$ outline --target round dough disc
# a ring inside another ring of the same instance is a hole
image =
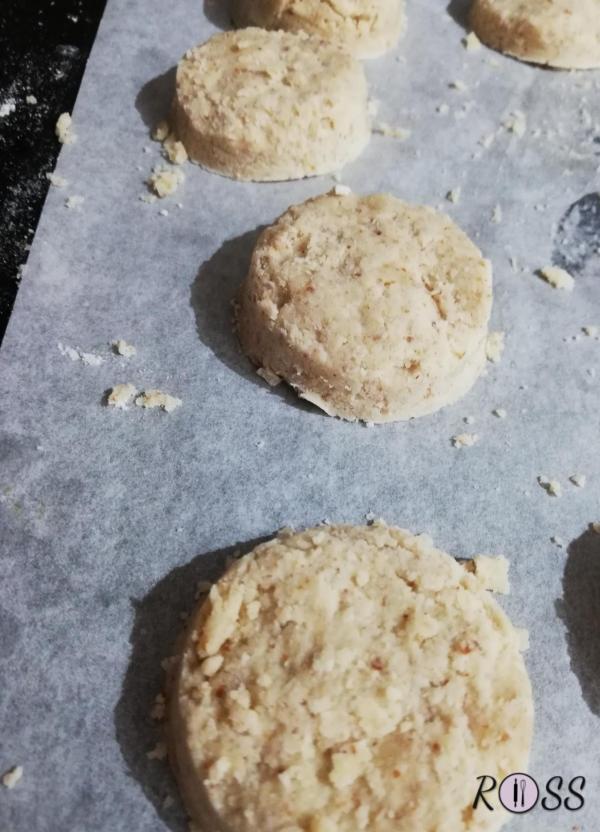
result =
[[[501,781],[509,772],[526,770],[532,732],[533,709],[530,683],[520,654],[520,637],[479,577],[433,546],[429,538],[381,525],[322,527],[299,533],[286,532],[233,564],[191,620],[170,699],[170,752],[188,809],[202,829],[226,829],[230,832],[412,832],[430,830],[465,832],[497,830],[509,816],[501,810],[472,812],[479,777],[486,772]]]
[[[471,26],[481,40],[491,47],[521,60],[567,69],[586,69],[600,67],[600,0],[498,0],[474,0],[470,15]]]
[[[445,215],[426,207],[407,204],[389,195],[336,195],[335,191],[292,207],[261,234],[253,254],[249,274],[238,295],[237,328],[242,348],[268,380],[286,379],[301,395],[331,415],[373,422],[402,420],[430,413],[464,395],[480,374],[485,362],[485,343],[491,304],[491,267],[468,237]]]
[[[370,139],[367,85],[362,65],[340,48],[304,33],[269,32],[255,27],[216,35],[203,44],[188,51],[178,66],[173,114],[174,130],[192,160],[212,170],[237,179],[267,181],[294,179],[335,171],[357,156]]]
[[[379,56],[394,46],[405,26],[404,0],[331,0],[327,2],[320,0],[233,0],[233,18],[237,26],[258,26],[268,29],[280,29],[290,31],[305,31],[341,45],[358,58],[371,58]]]

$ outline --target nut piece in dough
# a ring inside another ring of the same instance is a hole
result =
[[[219,173],[241,180],[273,181],[302,178],[338,170],[362,151],[370,139],[366,78],[361,64],[340,48],[304,33],[278,32],[249,28],[215,35],[203,44],[187,52],[178,67],[172,120],[175,134],[183,144],[191,160]]]
[[[239,26],[256,26],[267,29],[277,29],[289,31],[304,31],[341,46],[358,58],[373,58],[381,55],[395,45],[405,27],[404,0],[302,0],[233,0],[232,8],[234,21]]]
[[[533,709],[530,684],[520,652],[521,638],[479,577],[433,546],[429,538],[378,523],[371,526],[326,526],[299,533],[285,532],[234,563],[191,619],[174,679],[169,703],[170,755],[189,811],[200,828],[247,832],[277,830],[410,832],[436,830],[492,832],[509,819],[501,809],[472,816],[473,784],[483,771],[501,780],[510,772],[526,770],[532,731]]]
[[[236,313],[238,333],[243,350],[257,366],[292,385],[300,395],[329,414],[352,420],[387,422],[429,414],[461,397],[469,390],[483,369],[491,301],[491,267],[474,244],[448,217],[429,208],[407,204],[385,194],[367,196],[326,194],[291,208],[261,234],[254,251],[248,276],[239,293]]]
[[[470,14],[470,24],[480,39],[490,47],[525,61],[566,69],[588,69],[600,67],[600,0],[495,0],[474,0]]]

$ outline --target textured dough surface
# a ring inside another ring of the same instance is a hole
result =
[[[238,295],[237,328],[242,348],[263,373],[283,378],[298,390],[299,394],[332,415],[375,422],[400,420],[430,413],[462,396],[474,383],[485,363],[485,341],[491,305],[491,267],[474,244],[447,216],[427,207],[406,204],[389,195],[341,196],[330,193],[292,207],[261,234],[254,251],[248,276]]]
[[[339,47],[303,33],[278,32],[249,28],[215,35],[203,44],[188,51],[178,65],[172,118],[174,131],[192,160],[212,170],[237,179],[269,181],[293,179],[335,171],[358,155],[370,139],[366,78],[361,64]]]
[[[234,22],[240,26],[257,26],[269,29],[280,29],[290,31],[304,31],[340,45],[359,58],[371,58],[379,56],[395,45],[405,25],[404,0],[306,0],[233,0],[232,7]]]
[[[567,69],[583,69],[600,67],[600,0],[474,0],[470,20],[473,29],[482,41],[493,48],[522,60]]]
[[[217,584],[191,621],[170,700],[170,751],[189,811],[202,828],[240,832],[456,832],[497,830],[508,817],[501,811],[475,813],[470,809],[480,774],[487,773],[499,778],[526,768],[532,732],[533,712],[530,684],[519,649],[519,636],[479,578],[432,545],[430,538],[382,525],[322,527],[299,533],[285,532],[235,563]]]

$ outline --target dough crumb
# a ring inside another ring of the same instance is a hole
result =
[[[461,80],[455,80],[449,83],[449,87],[459,92],[465,92],[468,88],[467,84]]]
[[[79,349],[58,342],[58,348],[61,354],[73,361],[80,361],[88,366],[99,366],[104,362],[104,358],[98,354],[85,352]]]
[[[460,201],[461,193],[461,187],[457,186],[446,194],[446,199],[452,203],[457,203]]]
[[[172,164],[179,165],[185,163],[188,159],[188,154],[182,142],[178,140],[172,135],[170,135],[163,141],[163,151],[166,157]]]
[[[564,540],[559,536],[555,535],[550,538],[551,542],[555,544],[558,548],[564,548],[565,542],[564,544]]]
[[[481,50],[482,44],[475,32],[471,32],[466,36],[462,40],[463,45],[467,51],[476,51]]]
[[[497,408],[492,411],[492,412],[496,417],[502,419],[506,418],[507,414],[507,411],[503,408]]]
[[[144,202],[150,204],[154,204],[157,200],[157,196],[154,194],[149,193],[145,193],[145,194],[140,195],[139,199]]]
[[[525,113],[519,110],[514,110],[503,123],[504,128],[509,132],[514,133],[517,137],[521,137],[525,134],[527,126],[527,119]]]
[[[55,133],[58,139],[61,144],[72,144],[76,142],[77,138],[73,130],[73,125],[71,115],[65,111],[59,117],[56,123],[55,129]]]
[[[481,585],[485,589],[493,592],[506,595],[510,593],[509,576],[509,562],[506,557],[502,556],[486,555],[478,555],[473,560],[473,570]]]
[[[538,481],[539,485],[551,496],[560,497],[562,496],[562,488],[560,484],[557,480],[553,479],[549,479],[544,476],[539,476]]]
[[[575,281],[573,277],[564,269],[554,266],[547,266],[539,269],[539,275],[549,284],[554,288],[569,291],[573,290]]]
[[[152,720],[156,721],[160,721],[164,720],[166,713],[166,701],[165,697],[163,693],[158,693],[155,699],[152,707],[150,712],[150,716]]]
[[[476,434],[466,433],[462,433],[452,437],[452,444],[457,448],[469,447],[474,445],[475,443],[479,441],[479,436]]]
[[[52,186],[59,188],[65,188],[68,184],[68,180],[65,178],[52,172],[46,173],[46,177]]]
[[[13,789],[23,777],[23,766],[17,765],[11,768],[2,775],[2,784],[8,789]]]
[[[166,758],[167,754],[167,748],[165,742],[158,742],[154,749],[146,753],[147,758],[151,760],[162,760]]]
[[[496,137],[496,133],[490,133],[480,139],[479,144],[485,148],[485,149],[489,149],[494,142]]]
[[[594,338],[598,338],[600,334],[600,328],[595,325],[588,325],[582,327],[582,331],[586,336]]]
[[[153,140],[158,142],[162,142],[169,136],[170,130],[170,126],[166,120],[160,120],[155,126],[152,131],[151,136]]]
[[[351,188],[345,185],[341,184],[336,184],[332,190],[332,194],[339,196],[346,196],[352,194]]]
[[[27,104],[31,105],[35,105],[39,102],[35,96],[30,94],[31,95],[27,95],[25,100]]]
[[[14,98],[9,98],[4,101],[0,106],[0,118],[4,118],[12,113],[16,110],[16,102]]]
[[[492,213],[492,222],[497,224],[501,222],[503,217],[501,205],[496,205]]]
[[[123,410],[127,408],[133,398],[137,393],[136,387],[130,383],[122,383],[114,386],[108,396],[107,401],[108,406]]]
[[[138,395],[135,401],[136,406],[147,408],[160,408],[169,414],[182,405],[182,400],[169,394],[163,392],[157,389],[151,389]]]
[[[487,360],[493,363],[498,363],[501,359],[502,354],[505,346],[504,341],[505,335],[504,331],[496,331],[491,333],[487,336],[486,345],[486,354]]]
[[[122,339],[117,339],[112,342],[113,351],[119,355],[129,358],[134,357],[137,353],[137,349],[132,345]]]
[[[447,103],[443,103],[439,105],[436,109],[439,114],[444,115],[448,114],[449,110],[450,109],[448,104]]]
[[[600,522],[592,522],[591,525],[591,530],[595,533],[600,535]]]
[[[586,475],[582,474],[574,474],[569,477],[570,482],[574,485],[579,488],[584,488],[587,480]]]
[[[148,185],[160,199],[173,194],[178,188],[184,180],[184,175],[182,171],[176,168],[158,167],[154,169],[147,181]]]
[[[396,127],[384,122],[381,122],[373,127],[372,132],[388,137],[394,138],[403,141],[409,138],[412,131],[406,128]]]
[[[259,376],[268,383],[271,387],[275,387],[279,385],[282,380],[279,376],[268,369],[263,367],[259,367],[256,371]]]
[[[85,201],[85,197],[78,195],[73,195],[68,197],[65,201],[65,206],[70,209],[75,209],[81,206]]]
[[[474,417],[469,415],[464,417],[463,418],[464,423],[470,425],[474,424],[476,420],[475,419]]]
[[[169,213],[167,209],[162,209],[159,211],[159,215],[164,217],[169,216]]]

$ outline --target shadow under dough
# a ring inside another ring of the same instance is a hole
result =
[[[238,237],[226,241],[211,258],[202,265],[191,289],[190,302],[194,312],[197,332],[200,339],[222,363],[245,379],[250,381],[269,393],[281,397],[289,404],[307,412],[319,412],[316,408],[300,399],[288,385],[283,383],[271,388],[257,375],[256,368],[242,352],[233,327],[233,302],[236,292],[246,276],[255,244],[265,226],[261,226]]]
[[[470,31],[470,28],[468,20],[469,16],[469,11],[472,4],[472,0],[451,0],[447,7],[447,11],[454,21],[460,25],[466,31]]]
[[[163,737],[164,723],[153,721],[150,714],[156,696],[164,687],[164,672],[161,667],[161,660],[173,654],[177,639],[185,627],[180,614],[191,612],[198,602],[196,595],[199,581],[216,581],[223,572],[228,556],[245,554],[267,538],[261,538],[243,544],[199,555],[190,562],[171,571],[141,600],[132,600],[135,616],[130,638],[131,652],[119,699],[114,712],[115,735],[130,775],[136,780],[166,826],[174,832],[187,832],[186,814],[177,796],[177,788],[167,760],[148,759],[147,754]],[[172,805],[164,805],[166,796],[173,798]]]
[[[169,70],[145,83],[136,96],[135,105],[144,123],[151,129],[155,127],[158,122],[168,117],[175,91],[176,66],[172,66]]]
[[[233,24],[231,10],[231,0],[204,0],[203,7],[205,16],[211,23],[221,29],[226,30],[233,28]]]
[[[563,577],[563,597],[556,602],[556,608],[559,616],[567,628],[567,642],[572,670],[579,680],[584,700],[595,715],[600,715],[600,640],[598,636],[598,621],[600,621],[600,535],[592,531],[588,530],[568,546],[568,556]]]

